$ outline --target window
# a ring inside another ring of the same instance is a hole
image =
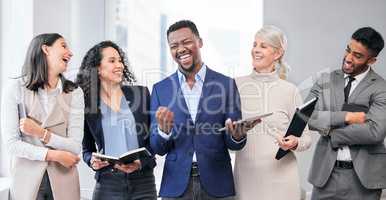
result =
[[[106,1],[106,38],[117,42],[126,52],[134,72],[140,84],[151,87],[154,83],[167,76],[176,70],[176,66],[170,56],[166,36],[166,30],[173,23],[182,19],[191,19],[197,26],[204,43],[202,50],[203,61],[210,67],[215,70],[233,77],[247,74],[251,72],[250,61],[250,52],[251,46],[255,32],[262,26],[262,1],[251,0],[241,1],[227,1],[215,0],[211,1],[199,0],[194,2],[179,0],[163,0],[154,2],[150,0],[135,1],[125,0],[115,0],[111,1]]]
[[[148,86],[150,90],[153,84],[174,72],[177,68],[170,55],[166,35],[167,28],[173,23],[182,19],[190,19],[195,23],[203,40],[203,47],[201,51],[203,60],[210,68],[233,77],[248,74],[252,71],[250,53],[255,32],[262,26],[262,0],[229,1],[215,0],[208,1],[202,0],[191,1],[181,0],[162,0],[158,1],[146,0],[137,1],[125,0],[112,0],[106,1],[106,11],[105,32],[106,38],[115,41],[126,52],[134,73],[138,80],[139,84]],[[162,175],[163,165],[164,160],[158,157],[155,172],[157,187],[158,189]]]

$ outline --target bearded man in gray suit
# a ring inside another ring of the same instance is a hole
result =
[[[384,141],[386,133],[386,81],[373,70],[371,66],[376,62],[378,54],[384,47],[383,37],[371,27],[364,27],[355,31],[346,49],[341,70],[337,70],[321,76],[313,86],[307,100],[315,97],[319,98],[314,112],[309,121],[309,128],[316,131],[322,136],[317,143],[309,177],[309,182],[313,185],[312,200],[371,200],[380,199],[382,188],[386,188],[386,150]]]

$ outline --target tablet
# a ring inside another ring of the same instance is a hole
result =
[[[256,120],[264,118],[269,116],[273,114],[272,112],[268,113],[267,113],[260,115],[248,118],[239,120],[234,123],[236,124],[241,124],[255,121]],[[218,131],[225,131],[226,129],[226,127],[225,127],[218,129]]]

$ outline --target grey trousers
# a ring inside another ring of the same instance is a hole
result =
[[[355,169],[345,169],[334,167],[331,175],[328,181],[325,186],[321,188],[315,187],[313,188],[311,200],[379,200],[381,196],[382,190],[380,189],[368,189],[364,187],[361,183],[354,170]]]
[[[49,178],[47,172],[45,172],[44,177],[43,175],[42,181],[39,188],[37,198],[36,200],[54,200],[50,184]]]
[[[162,200],[234,200],[234,196],[221,198],[218,198],[210,196],[201,186],[199,178],[199,176],[191,176],[190,179],[189,184],[187,189],[184,193],[182,197],[174,198],[164,198],[163,196]]]

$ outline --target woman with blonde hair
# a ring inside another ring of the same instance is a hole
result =
[[[286,79],[288,67],[283,60],[284,53],[286,48],[286,39],[281,30],[273,26],[265,26],[256,33],[251,51],[253,71],[250,75],[236,78],[236,82],[240,93],[243,117],[246,118],[265,113],[273,112],[273,114],[265,119],[248,132],[248,140],[246,146],[240,151],[236,152],[235,173],[236,197],[240,200],[247,200],[257,198],[261,200],[270,200],[287,199],[296,200],[300,199],[300,188],[298,171],[296,158],[294,152],[304,151],[310,147],[311,139],[306,130],[301,137],[290,136],[284,137],[287,128],[295,111],[296,107],[302,104],[302,99],[298,90],[295,85],[285,80]],[[279,147],[286,150],[291,150],[291,152],[280,160],[274,158]]]

